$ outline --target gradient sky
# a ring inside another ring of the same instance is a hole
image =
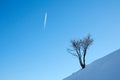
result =
[[[67,52],[67,48],[71,48],[70,40],[83,38],[85,36],[89,33],[91,34],[94,41],[93,45],[89,48],[87,55],[87,64],[88,64],[99,58],[104,56],[114,51],[115,50],[120,48],[120,1],[118,0],[18,0],[0,0],[0,80],[61,80],[66,77],[70,75],[80,69],[80,67],[77,58],[73,56]],[[44,31],[44,16],[47,11],[47,19],[46,28]]]

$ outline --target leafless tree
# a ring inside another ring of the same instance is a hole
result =
[[[86,65],[85,61],[86,59],[85,60],[86,56],[87,50],[89,47],[93,42],[93,40],[90,35],[86,36],[85,38],[78,40],[73,40],[71,41],[72,47],[74,49],[68,49],[68,52],[72,54],[72,55],[77,57],[79,60],[80,65],[82,68],[83,69],[84,69]]]

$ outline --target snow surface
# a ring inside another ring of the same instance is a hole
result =
[[[70,76],[62,80],[120,80],[120,49],[104,57],[99,59],[88,65],[87,65],[85,69],[81,70],[78,71],[74,73]]]

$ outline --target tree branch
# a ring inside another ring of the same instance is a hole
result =
[[[67,49],[68,53],[72,54],[72,55],[77,57],[78,59],[78,55],[72,52],[73,51],[75,50]]]

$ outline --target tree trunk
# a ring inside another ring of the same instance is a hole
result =
[[[85,68],[85,64],[82,62],[82,58],[80,57],[79,56],[79,61],[80,65],[82,68],[83,70]]]
[[[85,60],[87,49],[85,49],[84,52],[83,58],[83,62],[86,66]]]

